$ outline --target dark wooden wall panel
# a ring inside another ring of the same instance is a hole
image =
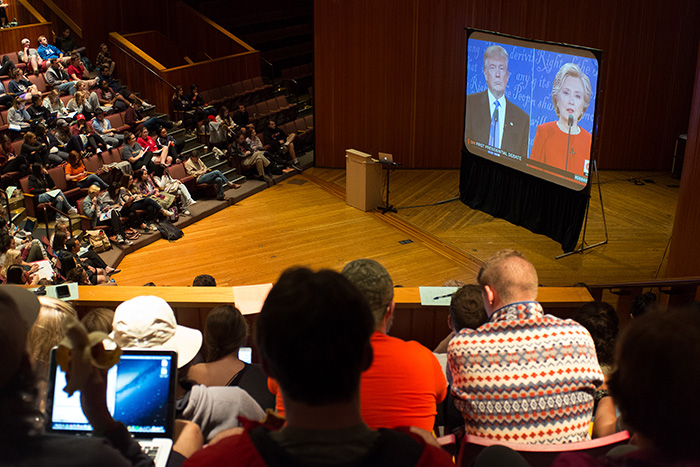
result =
[[[687,277],[700,275],[700,211],[700,197],[698,197],[698,187],[700,183],[700,48],[698,48],[697,68],[695,78],[695,90],[692,101],[692,112],[689,125],[690,129],[684,157],[684,165],[672,236],[669,248],[669,254],[666,272],[666,277]]]
[[[700,35],[700,3],[693,0],[672,0],[668,2],[621,0],[614,2],[599,0],[569,4],[564,8],[554,0],[484,1],[474,0],[390,0],[376,4],[362,0],[315,1],[315,32],[316,162],[322,166],[344,166],[344,149],[352,147],[365,151],[392,151],[407,167],[458,167],[463,123],[465,43],[464,27],[470,26],[529,38],[582,45],[604,50],[600,90],[600,168],[669,170],[676,136],[687,131],[695,53]],[[373,34],[376,40],[368,42],[367,33]]]
[[[159,31],[152,30],[126,35],[124,37],[167,68],[172,68],[188,64],[184,57],[187,53],[178,44],[173,42],[166,36]]]

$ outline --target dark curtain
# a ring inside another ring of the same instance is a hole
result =
[[[535,177],[471,154],[463,148],[460,176],[460,197],[462,202],[468,206],[526,228],[534,233],[546,235],[561,244],[564,252],[572,251],[576,246],[585,215],[586,204],[590,191],[590,184],[578,192]]]

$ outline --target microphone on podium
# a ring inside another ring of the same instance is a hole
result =
[[[494,117],[493,115],[494,120],[494,123],[498,123],[499,119],[499,110],[497,107],[494,111]]]
[[[569,115],[568,118],[568,133],[567,142],[566,161],[565,170],[568,171],[568,163],[570,148],[570,142],[571,130],[574,122],[574,118],[573,115]]]

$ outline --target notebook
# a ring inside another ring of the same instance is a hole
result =
[[[125,424],[132,435],[139,443],[144,451],[152,458],[156,467],[165,466],[172,448],[175,412],[175,388],[177,377],[177,357],[176,352],[144,349],[129,349],[123,351],[120,362],[109,370],[107,377],[107,405],[114,419]],[[46,430],[51,433],[69,435],[88,435],[93,431],[81,409],[79,391],[70,396],[63,390],[66,383],[65,374],[58,366],[55,359],[55,348],[51,354],[51,361],[47,397]]]

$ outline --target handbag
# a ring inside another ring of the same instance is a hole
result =
[[[175,195],[165,192],[160,192],[157,196],[155,195],[151,196],[158,204],[161,208],[168,209],[172,205],[175,200]]]
[[[103,230],[86,230],[87,239],[89,243],[95,252],[99,253],[111,249],[111,243],[109,239]]]

